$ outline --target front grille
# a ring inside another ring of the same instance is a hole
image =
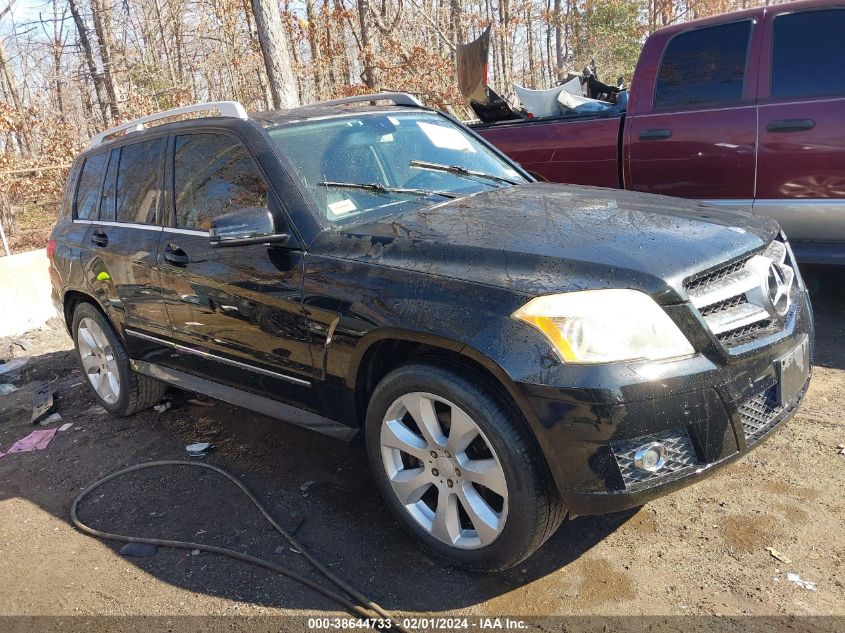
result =
[[[763,293],[768,293],[769,275],[779,272],[789,290],[790,301],[795,297],[794,270],[784,242],[775,239],[761,254],[746,257],[688,280],[684,285],[693,305],[699,312],[712,333],[726,349],[730,350],[778,332],[783,326],[783,321],[772,309],[770,300]],[[773,265],[776,269],[774,273],[770,271]]]
[[[693,468],[699,462],[686,429],[678,429],[617,442],[611,442],[611,447],[624,483],[626,488],[638,487],[642,488],[668,481],[684,474]],[[634,464],[634,456],[638,448],[652,442],[660,442],[666,447],[666,463],[662,469],[654,473],[638,469]]]
[[[776,332],[778,328],[772,327],[773,323],[771,320],[764,320],[739,328],[718,335],[717,338],[723,345],[729,348],[736,347],[760,338],[767,334]]]
[[[747,257],[738,261],[696,278],[690,281],[686,286],[688,292],[694,292],[696,289],[714,284],[737,272],[744,267],[749,258]]]
[[[739,408],[746,444],[750,446],[757,441],[774,426],[786,407],[777,402],[777,387],[774,386],[746,400]]]

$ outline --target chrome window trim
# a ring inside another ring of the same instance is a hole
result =
[[[163,230],[163,227],[156,225],[150,225],[131,223],[109,221],[89,220],[84,220],[74,219],[73,222],[75,223],[91,225],[94,224],[105,226],[111,226],[125,228],[134,228],[144,230],[159,232]]]
[[[200,236],[210,237],[210,232],[208,231],[178,228],[172,227],[164,227],[162,231],[169,233]]]
[[[198,356],[271,377],[287,381],[302,386],[311,387],[311,382],[294,377],[261,368],[245,363],[202,351],[133,330],[129,328],[124,328],[126,334],[145,340],[163,345]]]

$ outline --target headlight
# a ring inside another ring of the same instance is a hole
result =
[[[564,361],[576,363],[599,363],[638,359],[658,360],[694,354],[694,350],[687,339],[661,307],[647,295],[635,290],[621,289],[606,289],[575,292],[537,297],[516,311],[513,316],[533,326],[545,335]]]

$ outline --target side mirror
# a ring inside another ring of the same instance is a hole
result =
[[[267,243],[285,243],[290,239],[290,235],[286,233],[276,233],[273,216],[269,209],[262,207],[247,207],[223,214],[213,220],[210,232],[210,239],[211,245],[216,247],[249,245]]]

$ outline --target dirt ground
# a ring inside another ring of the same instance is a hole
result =
[[[493,576],[469,575],[427,558],[393,520],[372,484],[363,447],[349,445],[220,403],[178,405],[161,415],[151,410],[123,419],[111,417],[95,404],[76,365],[64,326],[55,319],[43,329],[0,342],[0,356],[32,356],[19,374],[0,376],[0,383],[14,379],[20,391],[0,398],[0,453],[29,433],[29,391],[37,382],[49,382],[56,395],[57,410],[73,427],[57,434],[46,450],[0,457],[0,616],[167,616],[155,630],[183,631],[197,623],[181,616],[242,616],[225,620],[225,630],[245,630],[265,616],[298,615],[275,630],[309,629],[304,616],[345,616],[334,604],[289,580],[247,564],[214,555],[162,548],[149,559],[120,556],[118,544],[89,538],[73,528],[68,517],[72,501],[83,488],[111,471],[147,461],[185,458],[185,444],[209,440],[217,447],[204,461],[228,469],[249,486],[276,517],[330,568],[383,606],[400,614],[449,616],[724,615],[734,622],[766,621],[796,630],[841,630],[845,625],[845,504],[845,456],[836,447],[845,443],[845,273],[832,269],[808,269],[804,272],[813,291],[818,333],[814,375],[808,396],[794,419],[758,449],[710,479],[631,512],[566,521],[539,553],[513,571]],[[107,484],[81,507],[82,520],[109,531],[195,541],[235,548],[311,574],[301,555],[290,549],[233,486],[216,475],[185,468],[141,472]],[[814,592],[786,580],[789,571],[817,584]],[[791,563],[775,560],[766,547],[782,553]],[[690,630],[689,621],[680,619],[675,630]],[[1,628],[21,621],[0,618]],[[838,616],[810,621],[800,616]],[[742,619],[750,615],[777,619]],[[561,627],[536,624],[550,631]]]

